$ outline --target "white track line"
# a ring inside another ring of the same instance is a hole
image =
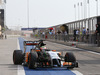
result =
[[[84,75],[78,71],[74,70],[70,70],[77,75]]]
[[[25,73],[24,69],[22,65],[18,65],[18,69],[17,73],[19,74],[16,75],[25,75]]]
[[[75,49],[76,49],[88,52],[94,54],[100,55],[100,53],[95,52],[86,50],[84,49],[76,48],[72,48]]]
[[[64,46],[65,46],[69,48],[76,49],[88,52],[94,54],[100,55],[100,53],[96,52],[83,49],[74,47],[61,44],[59,44]],[[60,43],[56,43],[58,44]]]
[[[25,73],[24,69],[22,65],[18,65],[17,75],[25,75]],[[20,51],[19,41],[17,38],[17,46]]]

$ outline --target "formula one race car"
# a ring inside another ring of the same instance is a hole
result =
[[[56,52],[56,50],[52,50],[46,49],[45,45],[47,45],[43,43],[43,40],[38,40],[40,41],[24,41],[24,52],[23,54],[22,50],[14,50],[13,55],[13,61],[15,65],[18,65],[23,63],[25,65],[29,65],[27,66],[31,69],[36,69],[38,67],[65,67],[69,69],[71,69],[75,67],[78,67],[78,62],[77,64],[76,59],[74,55],[73,54],[73,53],[66,52],[65,56],[63,56],[62,57],[61,52]],[[32,47],[28,52],[26,49],[27,46],[31,46]]]

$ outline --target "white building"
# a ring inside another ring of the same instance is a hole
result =
[[[0,9],[5,9],[6,0],[0,0]]]

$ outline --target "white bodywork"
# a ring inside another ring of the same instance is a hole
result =
[[[59,52],[47,51],[47,54],[48,52],[52,60],[53,59],[61,59],[58,55]]]

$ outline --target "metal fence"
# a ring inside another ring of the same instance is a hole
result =
[[[51,34],[45,35],[43,35],[41,34],[36,36],[34,35],[35,38],[46,39],[57,41],[70,42],[78,42],[83,43],[94,44],[98,44],[96,45],[100,46],[100,35],[91,34],[87,35],[67,35],[61,34],[53,35],[55,34],[49,35]]]

